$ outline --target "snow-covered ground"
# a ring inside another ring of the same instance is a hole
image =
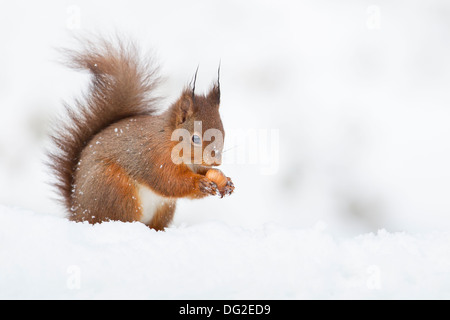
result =
[[[44,215],[0,206],[0,213],[0,298],[89,299],[291,299],[311,298],[330,299],[425,298],[450,298],[450,232],[419,235],[381,231],[343,240],[332,237],[321,224],[309,229],[296,227],[288,228],[273,224],[267,224],[259,228],[232,227],[222,222],[213,221],[170,228],[164,232],[156,232],[139,223],[112,222],[95,225],[76,223],[50,215]]]
[[[450,4],[447,0],[373,1],[204,0],[195,2],[178,0],[156,1],[69,1],[46,0],[40,1],[13,1],[0,7],[0,297],[71,298],[120,297],[285,298],[449,298],[450,162]],[[227,135],[223,171],[233,178],[237,191],[229,198],[180,201],[173,225],[164,233],[156,233],[141,225],[114,222],[93,226],[68,222],[63,209],[56,204],[47,182],[51,178],[42,164],[51,118],[62,109],[62,100],[71,101],[87,86],[88,78],[54,63],[59,57],[55,48],[71,45],[71,36],[93,31],[107,33],[114,29],[133,36],[146,49],[153,49],[165,80],[160,89],[165,107],[175,100],[200,64],[197,91],[208,90],[221,60],[222,117]]]

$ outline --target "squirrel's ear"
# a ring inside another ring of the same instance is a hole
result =
[[[221,65],[219,62],[218,72],[218,76],[217,81],[213,86],[208,95],[208,101],[209,99],[211,103],[217,106],[221,105],[220,104],[220,69]]]
[[[177,104],[176,117],[176,124],[179,125],[183,124],[194,112],[194,106],[192,97],[191,92],[190,92],[186,90],[182,95]]]
[[[218,106],[220,105],[220,88],[219,83],[216,83],[210,91],[207,97],[211,104]]]

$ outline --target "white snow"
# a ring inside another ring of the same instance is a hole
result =
[[[156,232],[139,223],[110,222],[96,225],[70,222],[63,218],[0,206],[0,299],[26,298],[61,299],[101,299],[105,298],[142,299],[286,299],[312,298],[337,299],[359,298],[364,299],[387,298],[450,298],[450,232],[418,235],[380,231],[376,234],[367,234],[345,240],[332,237],[321,224],[309,229],[279,227],[275,224],[267,224],[258,228],[233,227],[218,221],[169,228],[164,232]]]

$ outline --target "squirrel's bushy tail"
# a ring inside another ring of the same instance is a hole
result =
[[[157,99],[154,95],[154,91],[159,79],[156,68],[150,59],[142,59],[139,54],[139,49],[131,40],[123,40],[118,37],[113,40],[98,37],[94,38],[81,40],[82,50],[62,50],[68,59],[67,65],[77,70],[88,70],[92,76],[90,86],[82,99],[76,99],[73,108],[65,104],[67,118],[56,124],[52,136],[55,148],[49,152],[49,164],[57,180],[55,184],[64,203],[70,209],[73,184],[73,175],[83,149],[96,134],[113,123],[125,118],[138,115],[155,113],[156,109],[155,104]]]

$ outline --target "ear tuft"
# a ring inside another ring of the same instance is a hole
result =
[[[208,95],[208,98],[212,104],[214,104],[218,106],[220,105],[220,72],[221,64],[219,61],[218,74],[217,81],[213,86]]]
[[[191,87],[192,93],[192,97],[194,100],[195,94],[195,89],[197,77],[199,66],[200,65],[198,65],[192,81],[191,82],[189,86]]]

